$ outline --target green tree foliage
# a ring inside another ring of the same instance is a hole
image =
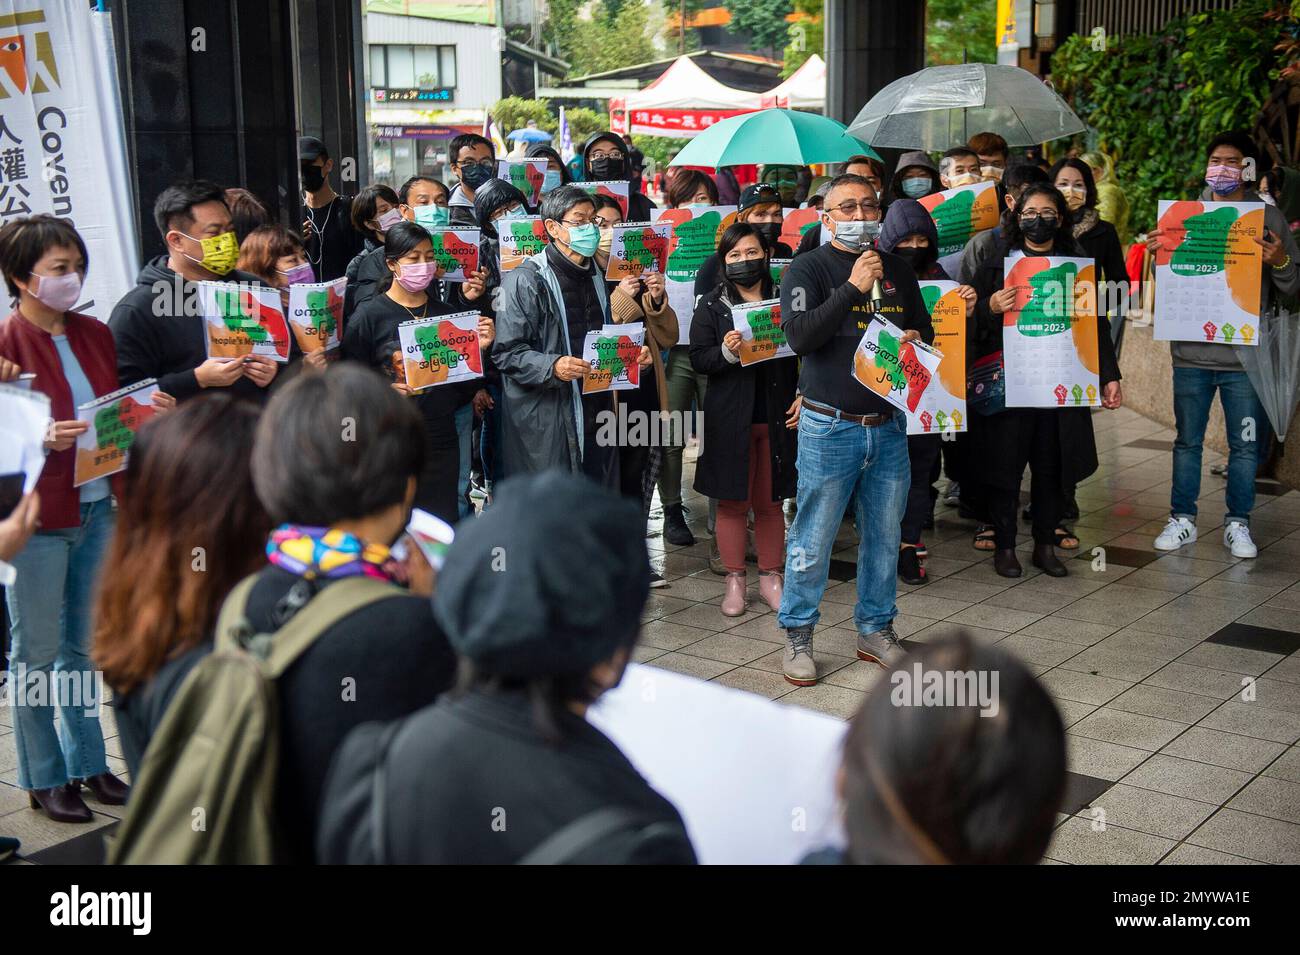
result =
[[[750,34],[755,51],[766,51],[773,56],[789,41],[788,26],[784,18],[794,10],[793,0],[727,0],[723,5],[730,12],[732,28],[739,32],[746,32]]]
[[[640,0],[593,0],[589,4],[576,0],[550,0],[548,22],[543,34],[558,50],[560,56],[571,63],[570,76],[581,76],[657,59],[661,56],[655,49],[652,16],[658,10]]]
[[[547,100],[535,100],[511,96],[498,101],[491,107],[491,114],[501,130],[503,136],[515,129],[524,127],[529,120],[534,120],[541,129],[554,133],[558,127],[558,118],[551,111]]]
[[[959,64],[965,62],[996,62],[996,0],[927,0],[926,15],[926,65]]]
[[[565,108],[566,118],[569,125],[571,139],[575,148],[579,147],[582,142],[593,133],[609,129],[609,118],[607,114],[592,109],[579,107],[571,108]]]
[[[634,137],[635,147],[640,149],[645,157],[654,161],[656,170],[664,171],[672,158],[686,146],[689,140],[669,137],[659,137],[639,135]]]
[[[784,49],[784,65],[780,76],[784,79],[794,74],[814,53],[821,55],[824,48],[824,23],[823,16],[824,0],[793,0],[794,11],[806,15],[803,19],[787,25],[787,42]]]
[[[1157,200],[1192,197],[1199,193],[1204,167],[1204,147],[1215,134],[1232,128],[1250,129],[1280,70],[1274,49],[1288,25],[1264,16],[1271,4],[1266,0],[1248,0],[1233,10],[1197,14],[1172,21],[1157,35],[1110,38],[1102,50],[1092,36],[1072,36],[1052,57],[1052,80],[1079,116],[1093,131],[1089,143],[1107,151],[1115,161],[1117,179],[1129,199],[1134,232],[1150,228],[1155,221]]]

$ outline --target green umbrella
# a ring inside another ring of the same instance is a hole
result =
[[[716,123],[695,137],[676,156],[669,165],[714,168],[737,165],[756,164],[805,165],[817,163],[842,162],[857,154],[880,158],[871,147],[846,133],[844,123],[817,114],[794,110],[771,108],[735,116]]]

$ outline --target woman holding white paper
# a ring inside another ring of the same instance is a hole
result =
[[[305,245],[297,234],[281,225],[275,224],[260,227],[252,231],[241,245],[237,269],[259,277],[266,285],[280,290],[281,307],[288,313],[290,285],[316,283],[316,278],[309,261]],[[272,391],[277,390],[303,367],[320,372],[327,366],[329,354],[324,348],[304,353],[295,334],[290,336],[290,362],[273,383]]]
[[[89,258],[83,241],[68,220],[41,215],[11,221],[0,230],[0,268],[17,307],[0,325],[0,378],[11,380],[21,373],[35,373],[31,388],[50,397],[53,420],[45,444],[47,454],[37,487],[41,499],[40,528],[23,552],[12,559],[17,578],[5,589],[12,629],[11,688],[19,786],[28,791],[31,806],[60,822],[89,822],[93,815],[79,794],[83,783],[101,804],[122,805],[129,788],[109,770],[99,718],[97,682],[88,656],[90,604],[101,557],[114,525],[113,479],[103,478],[74,486],[77,437],[89,427],[77,418],[77,407],[118,389],[116,350],[108,327],[91,316],[72,311],[81,295]],[[169,396],[158,394],[153,403],[159,408],[175,405]],[[61,716],[57,731],[54,718],[56,705]]]
[[[742,364],[742,333],[736,329],[733,306],[773,299],[776,294],[769,267],[770,248],[764,235],[754,225],[739,223],[727,228],[718,245],[725,276],[715,289],[701,298],[692,319],[689,354],[694,371],[709,378],[704,398],[702,452],[696,469],[695,490],[717,500],[716,539],[727,576],[721,608],[723,615],[738,616],[745,613],[747,516],[752,509],[759,571],[759,595],[775,613],[780,607],[785,559],[785,528],[782,500],[795,496],[797,442],[791,430],[798,421],[798,360],[792,355]]]
[[[990,414],[973,405],[968,419],[978,460],[982,460],[995,534],[994,567],[999,576],[1017,578],[1023,572],[1015,552],[1020,485],[1026,463],[1032,470],[1033,564],[1049,576],[1066,577],[1068,570],[1055,554],[1054,545],[1061,518],[1064,488],[1078,483],[1097,470],[1098,462],[1089,407],[1032,408],[1012,407]],[[1031,185],[1024,189],[1005,228],[1000,253],[982,265],[974,281],[977,297],[974,334],[968,340],[968,361],[1002,352],[1004,315],[1015,307],[1017,287],[1004,287],[1005,259],[1018,253],[1030,256],[1071,256],[1080,253],[1071,235],[1071,219],[1065,197],[1053,186]],[[1113,409],[1121,405],[1120,373],[1105,314],[1098,314],[1098,365],[1102,407]]]

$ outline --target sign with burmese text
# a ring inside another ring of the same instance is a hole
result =
[[[450,315],[424,318],[402,322],[398,328],[405,383],[414,391],[481,377],[483,373],[478,333],[479,312],[469,311]]]
[[[77,420],[88,424],[87,430],[77,437],[74,471],[74,487],[120,472],[126,468],[129,453],[140,427],[154,416],[155,409],[151,401],[152,395],[158,391],[156,380],[151,378],[78,406]]]

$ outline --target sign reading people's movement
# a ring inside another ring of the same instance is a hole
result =
[[[549,160],[544,157],[529,159],[498,159],[498,177],[512,184],[523,194],[529,207],[537,207]]]
[[[447,281],[463,282],[478,269],[480,230],[476,228],[456,228],[439,228],[430,232],[435,259],[442,270],[441,278]]]
[[[129,453],[140,427],[156,414],[150,398],[159,390],[155,379],[150,378],[78,406],[77,420],[88,424],[88,429],[77,437],[74,473],[74,487],[125,470]]]
[[[51,403],[49,397],[41,392],[0,383],[0,474],[25,474],[24,493],[30,493],[35,487],[42,472],[46,458],[44,442],[51,420]]]
[[[1155,340],[1212,342],[1256,346],[1261,300],[1262,247],[1254,241],[1264,233],[1264,204],[1260,202],[1161,200],[1158,205],[1159,245],[1155,251],[1154,278],[1155,297],[1154,334]]]
[[[398,328],[405,383],[414,391],[480,377],[483,373],[478,334],[479,312],[467,311],[450,315],[410,320],[401,323]]]
[[[919,340],[903,342],[904,331],[886,320],[872,317],[855,352],[852,373],[860,383],[890,403],[906,412],[916,412],[925,394],[931,386],[942,356]]]
[[[974,235],[998,225],[1000,213],[996,182],[985,181],[938,192],[918,200],[930,214],[938,230],[938,253],[940,257],[961,251]]]
[[[612,229],[610,253],[605,277],[611,281],[618,281],[626,277],[636,277],[648,272],[663,273],[666,268],[672,233],[672,226],[666,222],[621,224]]]
[[[930,386],[923,392],[915,410],[907,413],[907,429],[909,434],[932,434],[966,432],[966,302],[957,293],[958,283],[950,281],[922,280],[918,283],[935,331],[934,349],[941,357]]]
[[[610,197],[616,200],[621,210],[621,218],[626,219],[628,214],[629,204],[629,182],[625,180],[618,181],[584,181],[572,183],[595,197]]]
[[[346,276],[329,282],[289,285],[288,315],[290,326],[301,350],[305,353],[333,349],[339,346],[345,293],[347,284]]]
[[[547,236],[541,216],[528,216],[505,219],[499,219],[496,223],[499,239],[500,270],[503,275],[522,264],[525,259],[542,251],[547,243]]]
[[[639,323],[605,325],[598,331],[590,331],[585,335],[583,347],[583,359],[590,368],[583,380],[583,393],[630,390],[640,386],[640,370],[639,359],[644,339],[644,325]]]
[[[801,209],[785,209],[782,225],[782,229],[778,241],[788,246],[792,251],[797,250],[804,235],[811,229],[820,228],[820,210],[812,206]]]
[[[665,286],[668,303],[675,311],[679,325],[678,345],[688,344],[690,326],[694,311],[694,285],[696,277],[705,261],[716,253],[721,235],[736,219],[736,207],[730,205],[694,208],[684,207],[664,210],[655,221],[672,225],[672,233],[665,276]]]
[[[251,355],[268,357],[278,362],[288,362],[290,353],[290,332],[280,304],[280,291],[274,288],[215,282],[198,282],[197,287],[201,313],[205,319],[207,354],[210,358],[241,358]]]
[[[1084,407],[1100,405],[1098,324],[1096,312],[1095,266],[1092,258],[1045,256],[1023,256],[1004,262],[1004,287],[1018,290],[1013,307],[1003,314],[1003,350],[1006,379],[1006,405],[1010,407]]]
[[[793,356],[793,351],[787,342],[781,322],[780,299],[762,301],[732,306],[731,311],[734,328],[741,333],[742,339],[739,356],[741,365],[750,365],[777,358]]]

